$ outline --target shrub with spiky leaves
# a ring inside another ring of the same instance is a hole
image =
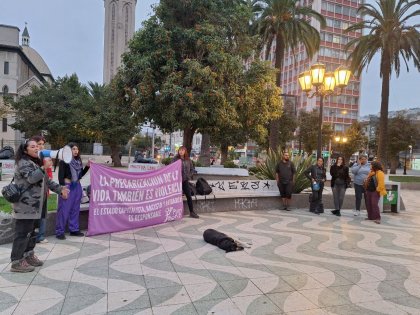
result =
[[[296,171],[294,187],[294,193],[299,193],[305,189],[310,187],[310,182],[304,174],[305,170],[309,168],[314,162],[314,160],[312,156],[307,157],[299,155],[291,157],[291,161],[295,164]],[[269,150],[266,161],[258,166],[255,176],[260,179],[264,179],[275,180],[276,176],[276,167],[282,159],[283,153],[281,150],[273,151],[274,150]],[[288,155],[292,156],[291,151]]]

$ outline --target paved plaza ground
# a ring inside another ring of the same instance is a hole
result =
[[[202,215],[198,220],[187,217],[180,221],[152,227],[93,237],[69,237],[63,242],[49,236],[49,243],[37,245],[36,252],[46,265],[29,274],[16,274],[9,271],[10,244],[0,246],[0,314],[181,314],[330,314],[420,314],[420,210],[418,206],[419,198],[416,191],[402,191],[407,210],[399,214],[384,214],[381,226],[364,220],[364,215],[355,218],[348,209],[341,218],[326,214],[315,216],[302,209],[289,212],[274,209],[257,211],[223,212]],[[227,253],[203,241],[202,234],[206,228],[213,228],[245,241],[253,242],[251,247],[241,252]]]

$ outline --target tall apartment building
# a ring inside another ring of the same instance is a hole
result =
[[[362,20],[357,14],[357,10],[362,0],[316,0],[312,1],[302,0],[302,4],[308,5],[312,2],[312,8],[322,14],[326,20],[327,26],[321,30],[318,22],[312,20],[312,25],[320,31],[321,41],[319,52],[311,59],[307,56],[302,44],[294,53],[289,52],[286,56],[282,73],[282,84],[283,94],[297,95],[297,111],[304,110],[309,111],[320,106],[318,97],[310,99],[301,91],[298,81],[298,75],[302,72],[308,70],[312,64],[318,63],[322,63],[326,65],[327,71],[333,71],[340,65],[346,65],[346,57],[345,46],[351,39],[359,37],[362,34],[357,32],[345,33],[344,31],[348,26]],[[353,121],[357,120],[359,115],[360,93],[360,79],[353,77],[341,96],[330,96],[325,98],[324,103],[324,122],[333,124],[335,132],[340,133],[349,127]],[[275,55],[275,44],[273,44],[270,54],[271,61]]]

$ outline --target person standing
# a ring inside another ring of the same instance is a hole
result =
[[[12,214],[15,220],[15,235],[12,247],[11,256],[11,272],[29,272],[34,271],[35,267],[43,265],[43,262],[35,255],[34,250],[36,243],[35,223],[41,218],[41,214],[46,211],[47,195],[48,188],[60,195],[65,200],[68,196],[68,190],[49,179],[45,172],[45,169],[52,166],[52,160],[47,160],[43,166],[38,156],[38,147],[37,142],[31,140],[26,140],[18,149],[16,155],[16,163],[14,177],[14,183],[22,187],[23,191],[18,202],[12,204],[13,213]]]
[[[178,160],[182,160],[182,190],[186,197],[190,213],[190,217],[195,218],[199,218],[198,214],[194,211],[190,187],[188,181],[193,179],[194,167],[187,150],[185,146],[181,146],[178,150],[177,154],[172,161],[172,163]]]
[[[48,241],[45,237],[46,228],[47,220],[47,209],[45,209],[41,215],[41,219],[39,221],[38,234],[36,240],[37,243],[48,243]],[[36,136],[34,136],[30,139],[36,141],[38,146],[38,152],[39,152],[45,149],[45,142],[46,142],[44,137],[40,135]],[[53,178],[52,170],[52,167],[47,167],[45,168],[45,172],[50,180],[51,179]],[[52,159],[50,158],[42,158],[44,159],[40,160],[41,164],[40,166],[44,165],[50,161],[47,161]],[[48,201],[49,194],[49,190],[47,190],[47,199]]]
[[[310,212],[317,214],[323,213],[324,211],[322,200],[322,196],[325,180],[326,182],[326,170],[324,166],[324,160],[322,157],[318,157],[316,163],[308,168],[304,173],[307,178],[311,181],[311,185],[312,193],[310,200]]]
[[[364,182],[368,175],[370,171],[370,165],[368,164],[368,160],[366,155],[360,155],[359,158],[358,163],[356,163],[351,167],[351,171],[354,176],[353,183],[354,181],[355,199],[355,210],[353,210],[354,216],[360,215],[361,203],[362,197],[364,197],[366,205],[366,196],[364,186]]]
[[[67,223],[71,236],[76,236],[83,237],[84,235],[79,228],[79,221],[80,205],[83,192],[80,180],[87,172],[90,166],[90,160],[84,168],[81,160],[79,148],[75,143],[69,143],[72,153],[72,161],[68,164],[61,160],[59,164],[59,171],[58,176],[60,185],[65,186],[70,190],[69,199],[59,198],[56,220],[56,238],[62,240],[66,239],[65,234],[65,230]]]
[[[289,207],[292,195],[293,189],[293,185],[295,177],[296,170],[294,164],[290,161],[290,157],[288,152],[284,152],[282,159],[278,164],[276,168],[276,179],[282,201],[283,206],[283,210],[290,211]]]
[[[335,210],[331,211],[335,216],[341,216],[341,210],[346,190],[351,180],[349,174],[349,168],[345,164],[345,160],[343,156],[338,156],[335,164],[331,166],[330,170],[331,180],[331,184],[333,195]]]
[[[366,179],[364,184],[366,191],[366,204],[368,217],[365,219],[371,220],[380,225],[381,216],[380,215],[379,202],[380,196],[386,195],[385,180],[385,175],[381,163],[377,161],[371,162],[371,170]]]

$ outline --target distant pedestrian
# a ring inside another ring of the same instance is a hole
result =
[[[199,218],[198,214],[194,211],[189,181],[193,179],[194,167],[187,150],[185,146],[181,146],[178,150],[177,154],[172,161],[173,162],[180,160],[182,161],[182,190],[186,197],[190,213],[190,217],[195,218]]]
[[[316,163],[307,169],[304,173],[307,178],[311,181],[312,194],[310,198],[310,212],[317,214],[324,213],[324,209],[322,200],[322,196],[325,180],[326,182],[326,170],[324,166],[324,160],[322,157],[318,157]]]
[[[335,164],[331,166],[330,170],[331,180],[331,184],[333,195],[335,210],[331,211],[335,216],[341,216],[341,210],[343,203],[346,190],[351,180],[349,174],[349,168],[345,164],[345,160],[343,156],[338,156]]]
[[[70,143],[69,145],[72,151],[72,161],[68,164],[61,160],[59,164],[59,172],[58,176],[60,185],[65,186],[70,190],[68,199],[59,198],[56,220],[56,238],[62,240],[66,239],[65,235],[65,231],[67,223],[71,236],[76,236],[83,237],[84,235],[79,228],[79,223],[80,205],[83,192],[80,180],[87,172],[90,166],[90,160],[84,168],[82,162],[80,155],[79,148],[75,143]]]
[[[36,240],[37,243],[48,243],[48,241],[45,237],[47,221],[47,207],[45,207],[45,212],[44,210],[41,214],[41,218],[39,221],[38,228],[38,232]],[[40,136],[34,136],[30,139],[36,141],[38,146],[38,151],[41,151],[45,149],[45,144],[46,140],[43,136],[39,135]],[[45,172],[50,180],[51,179],[53,178],[52,170],[52,167],[45,167]],[[46,164],[49,164],[49,160],[52,160],[49,157],[39,161],[41,162],[40,166],[46,166]],[[48,201],[49,194],[49,190],[47,190],[47,199]]]
[[[11,254],[11,272],[29,272],[34,271],[35,267],[43,265],[43,262],[35,255],[34,250],[36,242],[35,222],[41,218],[41,215],[46,209],[47,190],[50,189],[58,194],[65,200],[68,195],[68,190],[49,179],[45,172],[45,169],[52,166],[52,161],[50,160],[43,165],[38,157],[38,147],[37,142],[31,140],[27,140],[17,149],[14,178],[14,182],[24,189],[18,202],[12,204],[13,211],[12,215],[15,220],[14,237]]]
[[[354,176],[353,180],[355,193],[355,208],[353,211],[354,215],[356,216],[360,215],[362,196],[365,200],[366,205],[366,197],[364,185],[364,182],[368,175],[370,171],[370,165],[368,164],[367,155],[360,155],[357,163],[356,163],[351,167],[351,171]]]
[[[366,190],[366,199],[367,213],[368,215],[367,220],[371,220],[380,225],[381,216],[380,215],[379,202],[380,196],[386,195],[385,181],[385,177],[381,163],[377,161],[373,161],[371,164],[371,170],[368,176],[365,181],[364,185]]]
[[[288,152],[284,152],[281,160],[276,167],[276,179],[282,201],[283,210],[290,211],[290,203],[292,196],[295,177],[296,171],[295,167],[292,161],[290,161],[290,157]]]

